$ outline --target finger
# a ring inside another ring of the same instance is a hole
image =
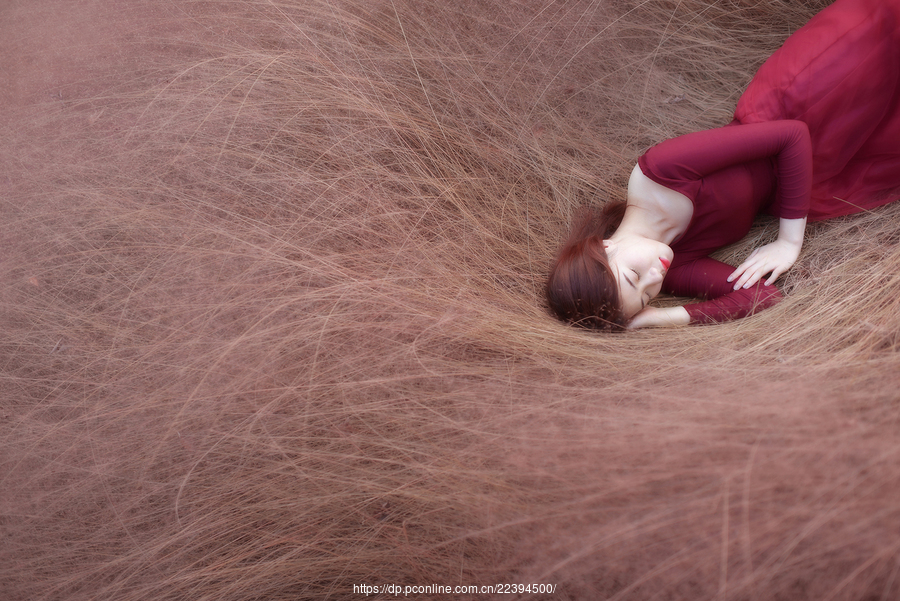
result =
[[[736,283],[734,289],[737,290],[742,288],[745,289],[753,285],[758,280],[760,276],[755,272],[751,273],[748,273]]]
[[[736,271],[735,273],[740,272],[740,275],[745,276],[745,282],[747,276],[763,269],[767,272],[766,265],[770,262],[768,257],[763,254],[752,253],[756,256],[751,256],[746,259]],[[736,274],[735,278],[740,277]]]
[[[748,260],[746,260],[740,265],[728,276],[727,281],[729,283],[740,277],[750,268],[751,264],[748,257]]]
[[[759,271],[756,278],[744,284],[744,288],[746,289],[760,281],[766,274],[771,272],[771,276],[763,282],[764,285],[769,286],[785,271],[782,269],[778,269],[764,268]]]
[[[757,257],[760,252],[761,248],[755,248],[748,256],[727,278],[727,282],[731,282],[742,275],[746,270],[752,267],[756,262]]]
[[[736,290],[744,286],[749,282],[758,280],[760,276],[761,265],[754,261],[747,265],[743,272],[734,284],[734,289]]]
[[[766,280],[765,285],[768,286],[772,285],[786,270],[782,269],[777,269],[772,272],[770,277]]]
[[[763,276],[763,275],[769,271],[765,266],[760,266],[745,274],[737,283],[735,289],[743,288],[746,289],[757,283]]]

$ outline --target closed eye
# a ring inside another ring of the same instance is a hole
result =
[[[637,287],[635,283],[630,280],[627,276],[624,276],[629,285],[637,291]],[[640,281],[640,276],[638,272],[632,268],[628,268],[633,272],[636,277],[638,282]],[[646,306],[646,302],[644,301],[643,294],[641,294],[641,309],[643,310]],[[648,303],[649,301],[649,292],[648,294]]]

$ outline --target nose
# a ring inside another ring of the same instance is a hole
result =
[[[663,282],[664,275],[660,269],[654,267],[649,270],[647,276],[648,284],[654,285]]]

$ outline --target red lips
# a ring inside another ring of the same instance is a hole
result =
[[[664,258],[660,257],[660,259],[659,259],[665,270],[668,270],[671,264],[670,261],[669,261]]]

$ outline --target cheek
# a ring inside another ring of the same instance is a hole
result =
[[[621,298],[623,305],[623,309],[627,317],[631,317],[641,310],[641,301],[637,292],[631,290],[622,293]]]

